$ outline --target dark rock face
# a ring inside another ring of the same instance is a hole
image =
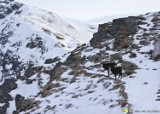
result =
[[[58,62],[55,67],[51,70],[45,73],[48,73],[50,76],[50,81],[52,81],[56,79],[56,80],[60,80],[59,79],[61,75],[62,73],[63,75],[63,72],[67,69],[62,65],[65,65],[61,62]]]
[[[23,111],[25,111],[31,109],[35,107],[39,104],[41,103],[38,101],[34,101],[34,99],[26,99],[22,96],[18,94],[17,94],[15,99],[16,105],[16,111],[13,112],[16,114],[17,114]]]
[[[12,91],[10,90],[13,90],[17,88],[17,84],[14,82],[17,81],[13,78],[11,79],[6,79],[2,85],[0,87],[0,103],[4,103],[5,104],[1,107],[0,108],[0,113],[2,114],[6,114],[7,109],[9,106],[9,101],[12,101],[13,99],[9,93]]]
[[[69,55],[64,63],[60,62],[58,62],[52,70],[45,72],[46,73],[50,75],[50,82],[52,82],[54,80],[59,80],[61,79],[61,75],[69,68],[73,69],[72,70],[71,74],[75,76],[77,76],[83,72],[82,64],[85,62],[85,57],[81,57],[81,52],[84,48],[86,46],[81,46],[83,47],[80,47],[71,52],[71,54]]]
[[[17,81],[13,78],[11,79],[6,79],[2,85],[0,87],[1,89],[0,90],[4,91],[8,93],[12,90],[16,89],[17,88],[17,84],[15,82]]]
[[[138,17],[128,17],[126,18],[122,18],[113,20],[112,26],[109,27],[108,32],[109,33],[115,36],[119,36],[124,37],[135,33],[135,31],[136,33],[138,29],[136,25],[138,24],[138,19],[139,21]]]
[[[156,15],[155,17],[154,15],[154,19],[153,17],[152,22],[156,25],[158,25],[160,22],[160,13],[159,11]]]
[[[13,1],[15,0],[7,0],[3,1],[0,1],[0,5],[1,3],[0,8],[0,19],[2,19],[6,17],[6,16],[14,11],[19,9],[22,5],[23,4],[20,4]],[[14,2],[12,5],[11,2]],[[3,3],[3,4],[2,5],[2,3]]]
[[[37,35],[32,34],[34,35],[29,38],[26,38],[30,40],[29,41],[26,45],[26,48],[35,49],[33,48],[38,48],[42,54],[47,51],[45,47],[44,42],[41,37],[40,37]]]
[[[49,64],[54,63],[60,60],[60,58],[58,57],[53,58],[55,59],[49,58],[51,59],[46,59],[45,62],[45,64]]]
[[[42,48],[43,46],[43,42],[41,37],[36,37],[35,39],[31,39],[30,42],[25,46],[28,48],[32,49],[37,47],[38,48]]]
[[[113,23],[111,24],[106,23],[101,25],[99,25],[99,28],[97,33],[95,33],[93,37],[90,41],[92,47],[98,48],[102,48],[106,45],[108,44],[106,43],[104,43],[108,40],[116,38],[115,39],[113,49],[118,50],[120,50],[124,48],[128,48],[131,45],[132,41],[132,37],[129,36],[131,36],[137,32],[138,30],[138,25],[140,24],[144,24],[140,22],[145,19],[145,18],[138,16],[140,17],[136,16],[138,17],[130,17],[117,19],[113,20]]]
[[[23,64],[19,61],[19,57],[12,52],[12,51],[8,49],[6,52],[1,52],[0,50],[0,65],[2,66],[2,70],[1,73],[2,71],[2,76],[3,78],[8,77],[11,75],[20,75],[20,73],[24,68]],[[12,67],[10,69],[6,69],[8,68],[5,66],[9,65]]]
[[[29,65],[25,72],[24,76],[28,78],[30,78],[33,74],[34,76],[35,72],[34,69],[32,65]]]
[[[102,43],[106,42],[105,41],[113,38],[113,35],[107,33],[108,28],[112,25],[110,24],[107,23],[99,25],[98,32],[94,34],[92,39],[90,41],[92,47],[98,48],[102,48],[107,45]]]

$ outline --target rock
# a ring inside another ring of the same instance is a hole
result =
[[[138,67],[137,65],[129,61],[122,61],[122,68],[125,72],[128,76],[129,75],[133,74]]]
[[[17,109],[19,113],[20,111],[18,110],[20,110],[24,107],[20,106],[24,104],[22,104],[25,98],[22,96],[18,94],[17,94],[15,98],[16,106],[16,111]]]
[[[103,44],[106,40],[113,39],[113,36],[107,33],[107,31],[110,25],[109,23],[104,23],[106,24],[100,24],[98,30],[98,32],[94,34],[93,33],[93,37],[90,41],[91,46],[95,48],[102,48],[106,46],[107,45]]]
[[[132,39],[129,37],[117,37],[114,43],[114,50],[120,51],[121,49],[125,49],[129,48],[130,45],[132,45]]]
[[[100,53],[98,53],[94,55],[90,55],[86,58],[90,61],[93,62],[95,62],[95,63],[100,61],[101,59]]]
[[[53,58],[55,59],[49,58],[51,59],[46,59],[45,62],[45,64],[49,64],[59,61],[61,59],[58,57]]]
[[[128,57],[132,58],[136,58],[137,56],[138,55],[134,52],[130,52],[130,56]]]
[[[41,37],[37,37],[34,39],[31,38],[30,42],[28,43],[27,43],[26,47],[31,49],[36,48],[42,48],[43,46],[43,42]]]
[[[158,38],[157,40],[154,44],[154,49],[152,53],[152,56],[154,60],[159,60],[160,58],[160,40]]]
[[[1,106],[0,107],[0,114],[6,114],[6,112],[8,107],[5,105]]]
[[[60,62],[58,62],[53,69],[46,72],[46,73],[50,75],[50,82],[52,82],[54,80],[60,80],[61,79],[60,76],[64,73],[62,72],[66,71],[66,66],[65,68],[64,63]]]
[[[3,91],[0,91],[0,103],[4,103],[9,104],[9,101],[12,101],[13,99],[11,95],[10,94]]]
[[[16,107],[16,111],[13,112],[15,113],[19,113],[23,111],[24,111],[37,107],[40,103],[40,101],[34,101],[36,100],[29,98],[31,99],[26,99],[22,96],[18,94],[17,94],[15,98]]]
[[[58,92],[58,88],[61,87],[60,83],[54,83],[50,82],[46,84],[38,94],[39,94],[43,97],[44,97],[48,96],[52,94],[53,88],[55,88]]]
[[[0,86],[0,90],[4,91],[6,93],[10,93],[12,89],[13,90],[17,88],[17,84],[15,82],[17,81],[13,78],[9,79],[5,79],[4,83]]]
[[[129,37],[134,34],[138,31],[138,25],[141,19],[139,18],[141,17],[128,17],[126,18],[122,18],[113,20],[113,22],[112,26],[108,29],[109,33],[115,36],[114,49],[114,50],[118,50],[118,51],[122,49],[127,48],[132,44],[132,37]]]
[[[34,68],[33,65],[29,65],[24,74],[25,77],[28,78],[29,78],[35,74]]]
[[[152,21],[155,25],[159,25],[157,24],[160,23],[160,19],[159,14],[160,16],[160,12],[158,12],[154,17],[152,20]]]
[[[90,45],[95,48],[102,48],[108,45],[109,45],[106,41],[113,39],[113,40],[115,39],[113,48],[115,49],[113,50],[120,50],[124,48],[128,48],[132,43],[132,37],[129,37],[135,34],[138,30],[139,29],[138,26],[140,24],[145,24],[141,21],[146,19],[145,18],[138,16],[136,17],[131,17],[116,19],[111,23],[107,23],[99,25],[99,27],[98,32],[94,34],[92,39],[90,41]]]
[[[113,35],[115,36],[119,36],[124,37],[134,34],[138,31],[138,26],[136,26],[140,23],[137,23],[141,20],[140,17],[136,17],[132,16],[134,17],[130,17],[115,19],[113,21],[112,26],[109,27],[108,32]]]
[[[34,80],[30,79],[26,79],[26,84],[32,84]]]
[[[1,52],[0,50],[0,59],[1,57],[0,62],[0,66],[2,66],[2,71],[1,69],[2,75],[3,78],[11,76],[15,76],[20,75],[21,72],[24,68],[23,63],[19,60],[19,56],[13,53],[11,50],[7,49],[7,51],[5,52]],[[5,66],[9,65],[10,67],[8,68]]]
[[[1,85],[0,86],[0,103],[4,103],[4,105],[2,106],[0,106],[0,114],[6,114],[7,109],[9,106],[9,101],[12,101],[13,99],[11,95],[8,93],[12,92],[10,91],[16,89],[17,88],[17,84],[14,82],[17,81],[13,78],[9,79],[5,79],[4,83]]]
[[[1,4],[0,9],[0,19],[2,19],[6,17],[6,16],[14,11],[19,9],[22,5],[22,4],[16,2],[13,1],[15,0],[6,0],[4,1],[0,1]],[[11,4],[10,2],[15,2],[13,3]],[[2,3],[3,3],[3,4],[2,5]]]
[[[138,43],[141,45],[146,46],[150,44],[150,41],[146,40],[142,40]]]
[[[110,55],[110,60],[113,61],[117,61],[117,59],[119,63],[120,62],[122,61],[122,57],[121,54],[117,53],[115,54]]]
[[[45,97],[51,95],[51,89],[53,89],[53,84],[51,83],[47,83],[42,89],[39,93],[42,97]]]
[[[108,22],[110,23],[99,24],[98,31],[107,31],[109,27],[109,25],[110,27],[112,23]]]

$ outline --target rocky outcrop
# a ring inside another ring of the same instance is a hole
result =
[[[6,79],[2,85],[0,85],[0,103],[3,103],[5,105],[1,106],[0,107],[0,113],[2,114],[6,114],[7,108],[10,106],[9,101],[12,101],[13,99],[11,95],[9,93],[13,90],[17,88],[17,84],[14,82],[17,81],[13,78],[11,79]]]
[[[11,3],[15,1],[13,0],[1,0],[0,3],[1,4],[0,7],[0,19],[3,19],[4,18],[9,14],[18,9],[22,6],[22,4],[16,3]],[[18,13],[17,11],[16,13]]]
[[[103,48],[105,46],[110,45],[107,43],[107,39],[108,40],[114,39],[114,43],[113,48],[115,50],[120,50],[126,48],[128,48],[132,43],[132,37],[138,30],[138,25],[143,24],[142,21],[143,20],[145,20],[145,18],[138,16],[136,17],[131,17],[116,19],[110,24],[111,23],[107,23],[100,25],[99,26],[98,32],[93,35],[93,37],[90,42],[92,47],[97,48]]]
[[[139,67],[137,65],[129,61],[122,61],[122,68],[125,72],[125,74],[130,75],[136,72],[134,71]]]
[[[51,59],[53,58],[47,59],[46,59],[44,63],[47,64],[55,63],[56,62],[60,60],[60,58],[58,57],[54,57],[56,58]]]
[[[106,46],[107,44],[108,43],[104,42],[110,39],[113,39],[113,35],[109,34],[108,33],[107,31],[111,25],[112,24],[108,23],[110,24],[107,23],[99,25],[98,32],[94,34],[93,33],[93,37],[90,41],[91,46],[95,48],[102,48]]]
[[[113,22],[109,23],[100,24],[97,33],[94,34],[89,44],[85,44],[78,47],[74,51],[69,52],[70,47],[65,50],[60,49],[71,45],[59,42],[65,40],[65,34],[62,35],[58,33],[56,34],[47,29],[43,28],[41,29],[48,33],[43,34],[42,32],[38,33],[41,28],[36,31],[32,31],[26,35],[19,35],[16,30],[19,30],[25,28],[26,23],[21,23],[21,19],[14,17],[13,21],[3,22],[4,26],[0,34],[0,44],[1,48],[0,53],[0,69],[2,73],[2,83],[0,86],[0,103],[2,103],[0,107],[0,114],[6,114],[7,108],[10,107],[10,101],[15,100],[16,109],[12,114],[27,113],[33,113],[30,111],[34,111],[39,107],[41,102],[48,105],[41,107],[44,113],[55,108],[64,107],[68,108],[74,106],[68,102],[70,104],[63,104],[63,100],[60,96],[66,96],[72,100],[87,95],[94,93],[99,88],[98,83],[105,88],[102,89],[106,91],[109,86],[109,91],[118,90],[117,93],[122,97],[115,100],[115,105],[111,99],[110,105],[108,101],[106,101],[101,104],[110,106],[110,108],[114,108],[116,106],[121,105],[122,107],[127,104],[129,105],[127,93],[125,91],[125,82],[118,79],[116,81],[112,73],[110,77],[107,77],[107,72],[102,68],[101,63],[106,61],[111,62],[115,62],[122,66],[123,69],[127,76],[135,73],[138,66],[134,62],[139,56],[142,57],[146,56],[145,59],[149,59],[150,51],[147,46],[153,45],[151,41],[160,36],[157,31],[160,27],[160,13],[158,12],[152,20],[154,26],[149,26],[145,20],[145,16],[138,16],[122,18],[113,20]],[[18,87],[20,81],[27,86],[38,86],[39,90],[30,94],[30,95],[27,99],[19,93],[15,96],[11,96],[10,92]],[[5,18],[5,16],[15,11],[15,15],[21,12],[20,8],[21,4],[15,3],[8,6],[6,10],[3,10],[4,6],[0,6],[0,19]],[[157,60],[160,56],[159,49],[160,51],[160,44],[156,41],[153,53],[153,58]],[[50,18],[54,14],[50,13],[49,17],[40,18],[43,21],[50,24],[56,22]],[[28,18],[32,20],[36,16],[29,12],[29,15],[21,16],[25,22]],[[53,97],[55,101],[59,101],[60,103],[53,106],[48,106],[54,104],[49,98]],[[4,0],[0,2],[1,3],[7,4],[12,2],[12,0]],[[67,30],[66,36],[67,38],[72,37]],[[61,54],[58,57],[58,53],[62,52],[64,55],[61,61]],[[52,44],[52,35],[57,38]],[[28,29],[31,29],[30,24],[29,20],[27,22]],[[84,81],[86,87],[80,88]],[[69,26],[69,31],[76,27]],[[77,92],[67,92],[71,90],[77,90]],[[99,99],[92,99],[93,101],[98,102]],[[139,64],[143,61],[138,59]],[[36,98],[42,101],[35,101]],[[73,87],[78,84],[77,88]],[[57,49],[55,53],[53,49]],[[77,110],[79,107],[75,106]],[[71,88],[67,88],[69,85]],[[56,109],[53,113],[56,113]],[[144,24],[147,25],[140,26]],[[131,58],[133,62],[130,61]]]
[[[36,105],[37,107],[39,103],[40,105],[40,101],[36,101],[33,99],[24,99],[26,98],[20,95],[18,93],[15,98],[16,107],[16,111],[13,112],[13,114],[19,114],[20,112],[28,110],[36,107]]]

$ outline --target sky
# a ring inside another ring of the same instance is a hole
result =
[[[66,17],[74,19],[83,21],[92,19],[100,17],[109,16],[135,14],[143,14],[149,12],[160,11],[160,0],[15,0],[26,4],[28,5],[35,6],[42,9],[48,10],[60,16]]]

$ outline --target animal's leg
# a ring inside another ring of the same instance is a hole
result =
[[[116,79],[116,73],[115,75],[115,81]]]
[[[122,80],[122,73],[120,73],[120,76]]]

